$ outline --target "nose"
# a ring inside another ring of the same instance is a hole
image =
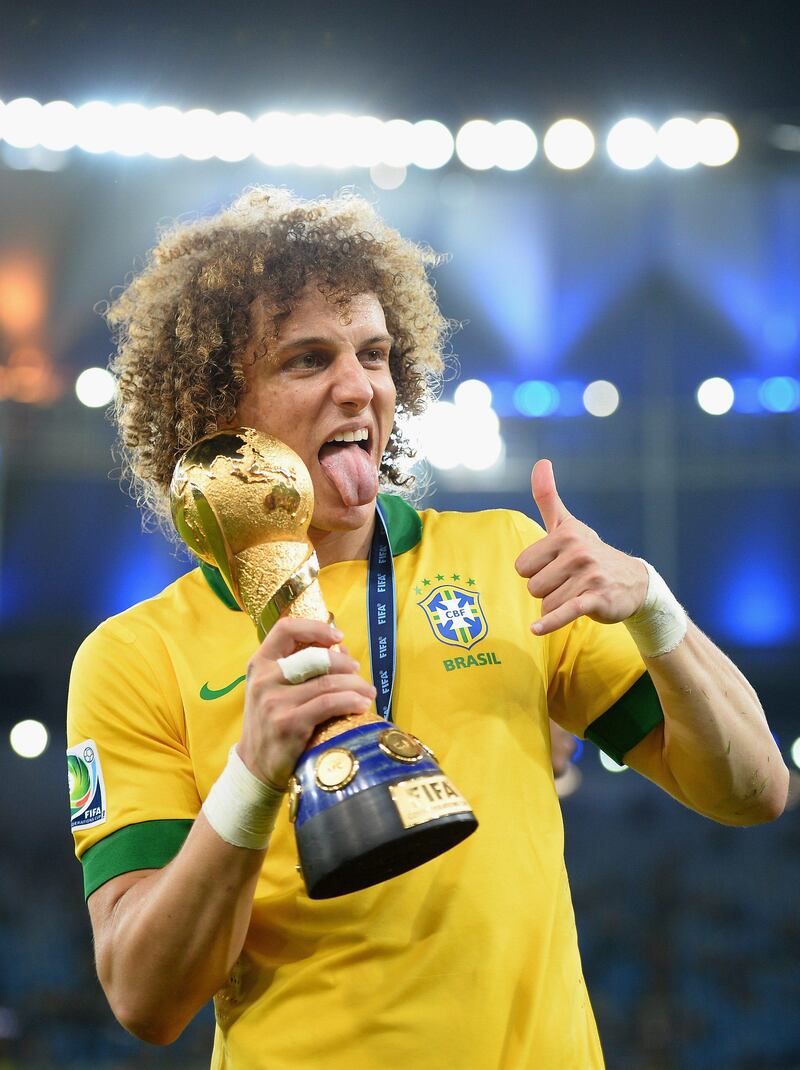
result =
[[[336,404],[342,408],[351,409],[358,414],[369,404],[373,397],[373,390],[369,375],[359,360],[357,354],[352,350],[348,352],[343,351],[338,354],[332,368],[333,375],[332,396]]]

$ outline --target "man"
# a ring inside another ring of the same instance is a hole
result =
[[[398,610],[393,719],[429,744],[480,818],[476,834],[444,855],[387,883],[336,899],[312,902],[304,893],[283,797],[292,769],[316,725],[335,715],[370,708],[375,698],[365,623],[367,560],[375,531],[378,482],[403,484],[399,462],[408,450],[397,415],[419,413],[440,366],[445,327],[425,272],[434,256],[404,240],[357,197],[305,203],[281,191],[256,188],[219,216],[170,232],[108,314],[118,336],[118,420],[132,475],[149,510],[163,516],[171,471],[180,453],[204,433],[225,426],[255,426],[284,440],[308,465],[316,496],[310,532],[321,566],[321,585],[341,631],[319,622],[281,619],[261,644],[212,569],[194,570],[153,599],[99,626],[75,658],[68,727],[75,834],[94,932],[99,977],[118,1020],[141,1038],[168,1044],[212,995],[217,1018],[213,1067],[367,1069],[406,1065],[507,1070],[601,1067],[603,1059],[582,977],[563,859],[563,836],[551,765],[548,715],[574,734],[587,735],[701,814],[735,825],[770,820],[784,809],[788,776],[752,689],[728,660],[693,626],[650,566],[606,545],[561,503],[549,461],[535,464],[531,485],[546,531],[518,513],[419,514],[398,495],[381,495],[393,558]],[[297,683],[285,664],[302,645],[328,651],[328,672]],[[459,608],[465,623],[459,634],[441,622],[442,599]]]

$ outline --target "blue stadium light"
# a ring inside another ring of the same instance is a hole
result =
[[[567,417],[582,416],[585,412],[583,398],[585,383],[575,380],[560,380],[555,384],[560,396],[559,408],[559,415]]]
[[[560,399],[559,391],[554,384],[540,380],[530,380],[522,383],[518,386],[514,394],[514,402],[518,410],[522,415],[530,417],[542,417],[552,414],[558,407]]]
[[[759,395],[762,383],[759,379],[752,377],[743,377],[732,381],[734,392],[733,410],[737,412],[749,414],[762,413],[763,407]]]
[[[498,380],[486,380],[492,395],[492,405],[499,418],[517,417],[519,413],[514,400],[514,396],[518,385],[516,381],[506,379]]]
[[[769,411],[775,413],[787,413],[797,410],[800,405],[800,384],[796,379],[786,376],[775,376],[764,381],[759,390],[759,398],[764,407]]]
[[[787,581],[787,570],[777,554],[759,561],[748,554],[727,585],[726,595],[717,624],[733,641],[754,647],[779,645],[790,641],[797,631],[798,621],[795,585]]]

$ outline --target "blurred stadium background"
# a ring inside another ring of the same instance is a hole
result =
[[[588,16],[580,4],[487,14],[443,5],[426,15],[362,12],[346,2],[336,11],[227,13],[177,3],[169,12],[144,3],[130,19],[89,6],[8,10],[0,46],[0,805],[3,815],[0,878],[0,1068],[206,1067],[212,1018],[204,1013],[172,1049],[147,1049],[115,1025],[94,977],[90,933],[68,831],[63,754],[64,701],[70,661],[80,641],[100,620],[157,591],[191,565],[140,526],[137,510],[117,486],[107,412],[109,339],[95,307],[146,254],[158,223],[214,210],[252,183],[282,183],[309,197],[355,186],[404,234],[452,255],[435,277],[444,312],[461,323],[440,405],[420,434],[431,486],[425,503],[439,509],[508,506],[536,515],[528,486],[532,461],[550,456],[565,503],[609,542],[653,561],[699,623],[747,673],[760,695],[794,779],[789,810],[775,825],[747,830],[724,829],[687,812],[589,747],[579,748],[561,784],[569,865],[586,973],[610,1066],[631,1070],[800,1068],[798,871],[800,562],[800,88],[793,49],[798,21],[795,6],[709,5],[689,20],[621,10]]]

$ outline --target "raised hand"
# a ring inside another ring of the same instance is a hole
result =
[[[584,615],[602,623],[614,623],[626,619],[640,608],[647,592],[648,574],[643,562],[605,544],[593,530],[570,513],[558,494],[552,465],[549,460],[540,460],[533,467],[531,479],[532,492],[548,535],[523,551],[515,563],[518,574],[528,578],[529,593],[542,600],[541,618],[530,626],[538,636],[550,633]]]

